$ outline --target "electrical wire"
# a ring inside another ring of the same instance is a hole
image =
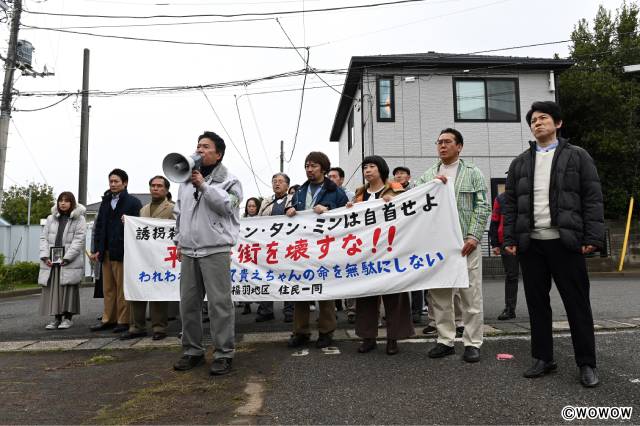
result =
[[[45,183],[48,185],[48,182],[46,178],[34,156],[25,139],[18,128],[13,118],[11,118],[11,122],[18,135],[22,141],[33,163],[39,172]]]
[[[300,105],[298,115],[294,140],[291,152],[289,159],[286,163],[290,163],[294,154],[297,142],[303,107],[305,90],[308,73],[305,73],[302,86],[301,93]],[[309,56],[310,54],[309,50],[307,50],[307,54],[306,63],[308,67]]]
[[[47,27],[43,27],[27,25],[22,25],[26,28],[57,32],[95,37],[136,41],[152,42],[172,44],[185,45],[205,46],[212,47],[243,48],[268,49],[277,49],[288,50],[295,49],[298,47],[261,45],[252,45],[213,43],[184,41],[160,39],[146,38],[117,35],[98,34],[87,32],[68,30]]]
[[[245,147],[249,162],[250,169],[253,176],[256,187],[259,193],[260,197],[262,197],[258,183],[256,179],[256,174],[252,162],[250,153],[247,142],[243,124],[239,108],[237,96],[234,95],[235,102],[240,126],[243,139]]]
[[[249,16],[270,16],[285,15],[305,13],[316,13],[346,10],[360,9],[411,3],[421,3],[429,0],[397,0],[395,1],[372,3],[360,5],[340,6],[335,7],[301,10],[276,11],[266,12],[246,12],[226,14],[217,14],[213,13],[201,14],[167,15],[169,14],[151,15],[107,15],[62,13],[34,11],[23,9],[23,12],[34,15],[58,16],[88,18],[121,19],[146,19],[169,18],[186,18],[209,17],[229,18]]]
[[[329,85],[325,80],[316,73],[314,69],[309,67],[308,60],[309,48],[307,48],[307,60],[302,56],[297,47],[295,50],[305,64],[305,70],[313,72],[326,86],[331,88],[337,93],[342,95],[342,93]],[[276,21],[292,46],[295,47],[295,45],[282,25],[278,18],[276,18]]]
[[[32,112],[41,111],[55,106],[59,104],[73,96],[73,94],[70,94],[65,97],[61,99],[54,103],[44,107],[33,109],[19,109],[13,108],[12,110],[16,112]]]
[[[252,169],[244,158],[241,152],[233,141],[230,134],[227,130],[206,93],[203,87],[201,91],[207,102],[217,119],[220,125],[226,134],[229,141],[232,145],[238,154],[240,158],[247,168],[252,172]],[[271,185],[266,183],[254,174],[254,180],[255,178],[268,187],[271,187]]]
[[[193,25],[202,24],[231,23],[266,21],[274,20],[274,18],[269,17],[265,18],[254,18],[230,20],[218,20],[198,21],[176,22],[155,23],[137,24],[124,24],[102,25],[72,26],[56,27],[57,30],[84,29],[118,28],[133,28],[144,27],[167,26]]]
[[[254,109],[252,103],[251,98],[247,89],[247,86],[244,86],[245,95],[247,98],[250,110],[256,130],[265,158],[268,158],[269,156],[267,153],[263,138],[259,127]],[[267,163],[270,173],[273,174],[273,170],[271,166],[271,162],[267,161]]]

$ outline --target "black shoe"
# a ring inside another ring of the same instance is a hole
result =
[[[389,339],[387,340],[386,349],[386,353],[389,355],[394,355],[398,353],[399,351],[397,340],[393,339]]]
[[[191,355],[183,355],[173,366],[174,370],[179,371],[186,371],[194,368],[205,362],[204,361],[204,355],[195,356]]]
[[[544,375],[552,372],[557,369],[557,365],[554,360],[547,362],[537,359],[536,358],[534,364],[529,369],[524,372],[523,376],[526,378],[533,378],[540,377]]]
[[[111,329],[115,327],[116,327],[116,323],[104,323],[100,322],[90,327],[90,331],[102,331]]]
[[[505,320],[515,319],[516,317],[515,311],[511,309],[505,308],[501,314],[499,315],[497,319],[502,321]]]
[[[125,332],[119,336],[119,340],[128,340],[137,338],[141,338],[147,336],[147,332],[133,332],[127,331]]]
[[[329,346],[333,343],[333,339],[331,334],[329,333],[325,334],[323,333],[319,333],[319,336],[316,342],[316,347],[320,349],[325,348]]]
[[[358,349],[359,354],[360,353],[365,353],[369,352],[373,350],[377,347],[377,344],[376,339],[368,338],[364,338],[366,339],[363,339]]]
[[[433,326],[429,325],[430,326],[425,327],[422,332],[425,335],[429,337],[433,337],[437,336],[437,328]]]
[[[271,314],[263,315],[259,315],[255,318],[255,322],[259,323],[268,321],[276,319],[275,318],[275,316],[272,312]]]
[[[465,346],[463,357],[464,362],[473,363],[480,361],[480,349],[476,347],[470,346]]]
[[[242,315],[246,315],[251,313],[251,307],[249,303],[245,303],[243,308]]]
[[[460,327],[456,327],[456,338],[461,338],[464,332],[464,326],[458,326]]]
[[[441,358],[446,356],[455,354],[455,348],[452,346],[448,346],[444,344],[440,343],[437,344],[437,345],[428,352],[428,357],[431,358]]]
[[[153,340],[155,341],[164,339],[167,337],[167,333],[163,332],[153,332],[152,339]]]
[[[284,322],[287,323],[292,323],[293,321],[293,315],[289,314],[285,314],[284,317]]]
[[[215,376],[223,375],[228,374],[231,370],[232,358],[219,358],[214,360],[210,368],[210,375]]]
[[[309,335],[295,334],[293,334],[290,338],[287,345],[291,348],[297,348],[306,345],[309,341]]]
[[[588,365],[584,365],[580,367],[580,379],[582,386],[587,387],[595,387],[599,385],[599,381],[596,368],[592,367]]]
[[[129,324],[117,324],[114,328],[112,332],[115,333],[122,333],[128,331],[129,327]]]

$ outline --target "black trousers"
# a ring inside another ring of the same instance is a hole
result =
[[[505,308],[509,310],[515,311],[517,300],[519,273],[518,257],[507,254],[503,252],[501,255],[502,262],[505,273]]]
[[[527,251],[518,255],[523,274],[524,289],[530,318],[532,343],[532,356],[543,361],[553,361],[552,314],[550,299],[551,279],[553,278],[562,299],[568,318],[574,350],[575,360],[578,366],[588,365],[596,368],[595,341],[593,320],[589,296],[590,286],[585,260],[582,254],[567,250],[559,239],[552,240],[532,240]]]
[[[424,291],[422,290],[411,291],[411,310],[413,315],[421,315],[424,304]]]

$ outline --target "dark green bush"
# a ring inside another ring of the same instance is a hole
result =
[[[12,265],[5,265],[0,262],[0,290],[11,290],[16,283],[37,283],[39,270],[39,264],[34,262],[17,262]]]

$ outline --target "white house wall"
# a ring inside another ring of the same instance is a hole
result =
[[[391,169],[400,165],[410,167],[414,180],[438,159],[434,143],[441,129],[448,127],[456,128],[463,134],[465,141],[462,157],[473,162],[482,170],[490,189],[490,178],[504,178],[510,162],[527,147],[531,135],[524,116],[532,103],[538,100],[555,100],[555,93],[549,90],[549,71],[527,71],[512,73],[477,75],[473,77],[518,78],[521,123],[483,123],[454,122],[453,77],[472,77],[464,73],[452,75],[418,75],[419,71],[399,70],[384,70],[378,73],[370,69],[368,75],[364,75],[364,113],[366,126],[365,133],[365,155],[372,153],[385,157]],[[348,185],[351,190],[362,183],[360,172],[354,172],[359,166],[362,156],[359,111],[355,116],[356,139],[352,151],[347,153],[347,124],[345,123],[340,141],[340,164],[345,170],[347,178],[354,175]],[[395,76],[394,98],[395,102],[395,122],[378,122],[376,118],[376,76]],[[404,76],[415,76],[415,82],[404,82]],[[373,116],[368,120],[371,101]],[[360,90],[354,98],[360,100]],[[373,145],[370,135],[373,129]]]

